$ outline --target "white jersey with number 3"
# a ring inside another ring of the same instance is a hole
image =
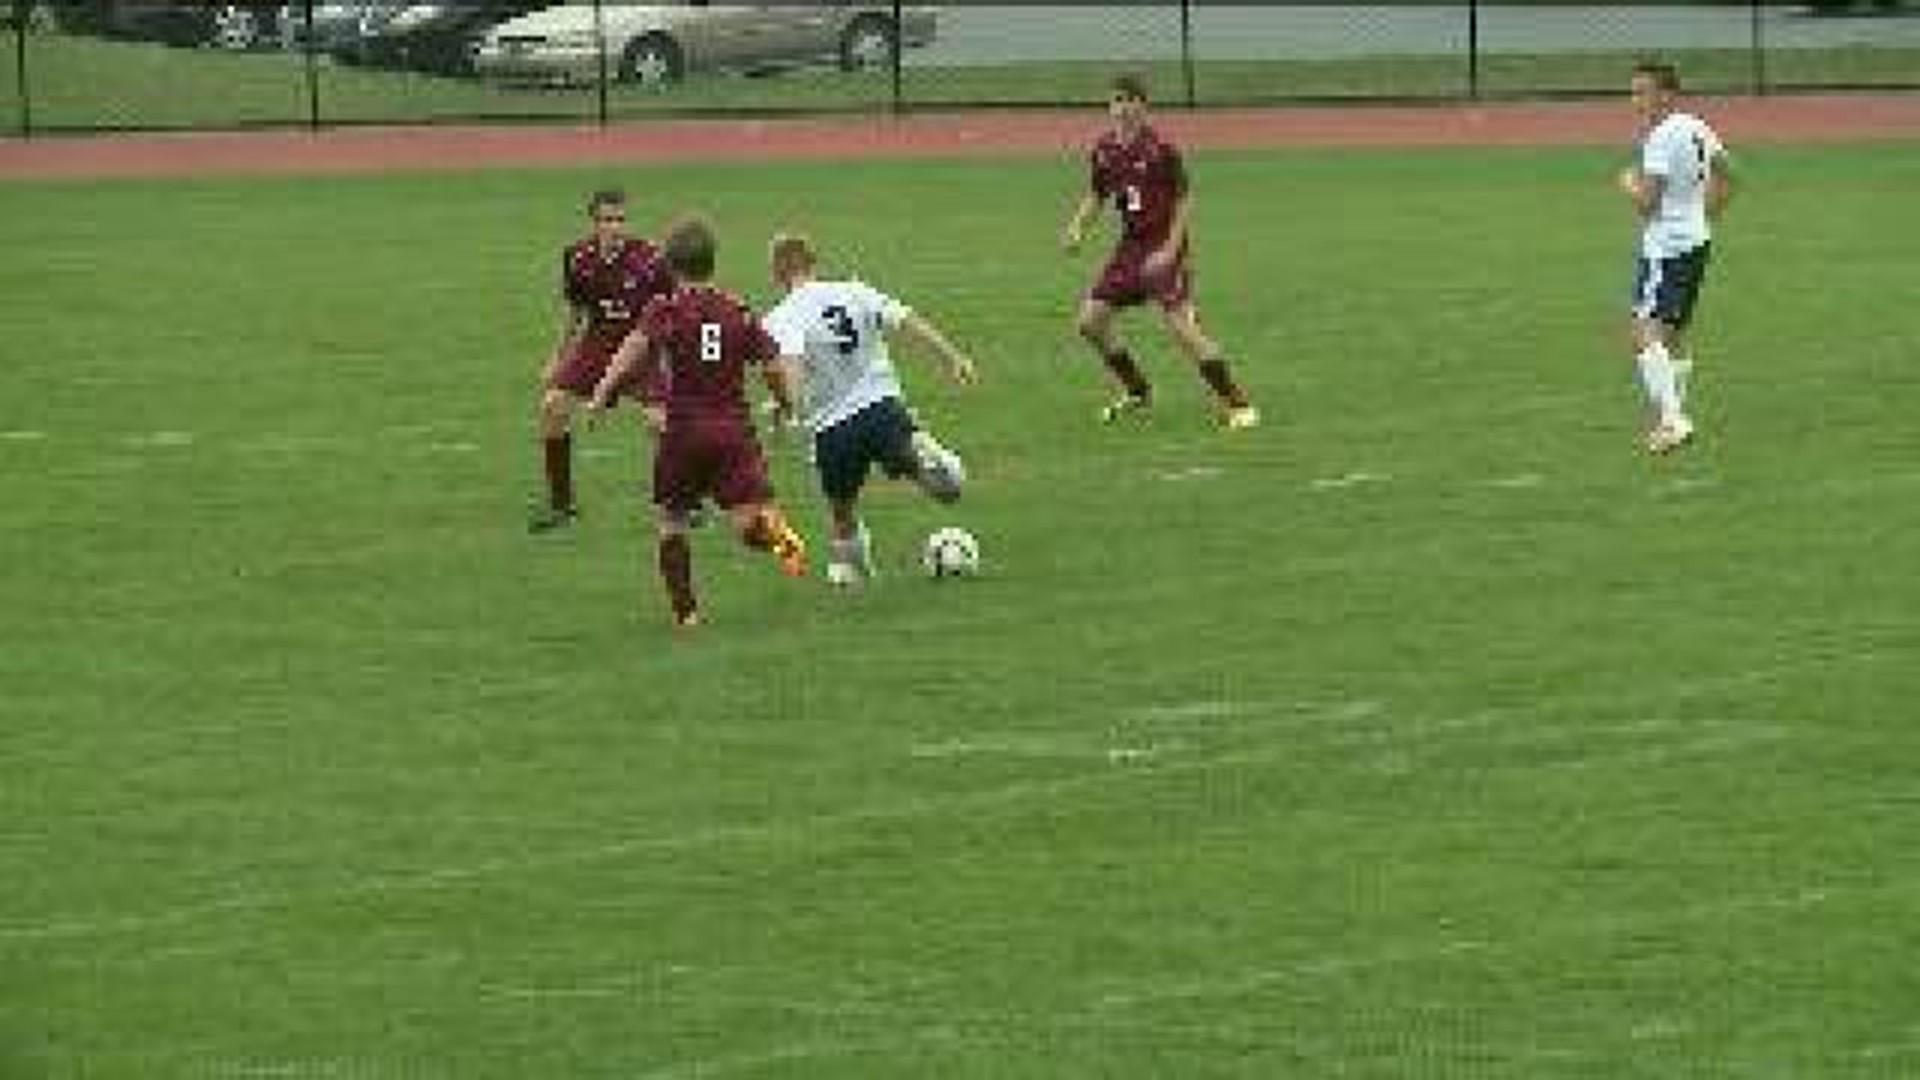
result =
[[[1664,183],[1660,201],[1643,226],[1642,254],[1650,258],[1668,258],[1699,247],[1711,238],[1706,207],[1709,183],[1724,148],[1716,133],[1703,119],[1687,113],[1675,112],[1668,115],[1647,134],[1642,147],[1640,170],[1649,177],[1657,177]]]
[[[911,308],[861,281],[811,281],[798,286],[763,318],[763,326],[779,347],[782,356],[798,358],[802,366],[802,402],[807,423],[816,433],[827,429],[881,400],[900,397],[902,392],[884,339],[884,332],[900,325],[911,315]]]

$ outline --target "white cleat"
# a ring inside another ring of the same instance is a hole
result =
[[[958,454],[946,448],[927,432],[919,430],[912,435],[912,446],[918,465],[918,482],[929,494],[942,502],[950,502],[958,498],[966,476],[964,464]]]
[[[1128,417],[1142,418],[1150,411],[1150,398],[1131,394],[1125,394],[1101,409],[1100,418],[1102,423],[1111,424]]]
[[[1687,417],[1681,416],[1668,421],[1664,421],[1654,427],[1646,436],[1645,445],[1648,452],[1657,455],[1663,455],[1679,449],[1691,442],[1694,434],[1694,425]]]
[[[1261,416],[1258,409],[1252,405],[1244,405],[1227,409],[1223,417],[1223,426],[1229,430],[1245,430],[1257,427],[1261,424]]]

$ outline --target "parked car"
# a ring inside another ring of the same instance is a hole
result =
[[[276,32],[279,4],[257,0],[251,3],[217,4],[147,0],[70,0],[64,3],[45,5],[43,9],[62,32],[95,35],[118,39],[155,42],[182,47],[214,46],[244,50],[269,44]]]
[[[314,52],[351,58],[390,20],[411,5],[405,3],[361,0],[361,2],[317,3],[312,5],[310,24],[304,4],[283,4],[279,15],[280,43],[287,50],[301,50],[310,46]]]
[[[838,2],[753,5],[709,4],[700,0],[658,5],[606,4],[597,26],[593,5],[565,5],[534,12],[499,24],[480,37],[472,59],[475,73],[496,78],[556,82],[589,82],[598,78],[603,39],[610,71],[622,82],[667,84],[695,71],[760,68],[827,61],[849,70],[888,67],[900,46],[917,47],[931,43],[935,33],[935,13],[927,7],[904,8],[896,27],[891,6]]]
[[[411,4],[387,18],[351,52],[341,57],[378,67],[402,69],[449,75],[471,74],[474,40],[492,26],[545,5],[538,3],[497,2],[493,0],[471,0],[465,3]]]

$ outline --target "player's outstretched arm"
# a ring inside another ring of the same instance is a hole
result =
[[[1088,192],[1083,195],[1063,230],[1061,241],[1063,250],[1069,253],[1076,252],[1084,239],[1089,222],[1093,220],[1101,204],[1094,194]]]
[[[977,370],[971,358],[954,344],[931,322],[916,312],[912,314],[901,324],[903,330],[937,354],[944,362],[947,376],[959,384],[969,384],[977,380]]]
[[[1716,217],[1722,213],[1733,197],[1737,179],[1731,155],[1722,149],[1714,155],[1706,194],[1708,215]]]

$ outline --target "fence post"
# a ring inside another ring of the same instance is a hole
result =
[[[1763,0],[1750,0],[1750,18],[1752,77],[1752,91],[1757,95],[1765,95],[1768,91],[1765,64],[1764,22]]]
[[[16,87],[19,120],[19,132],[22,138],[31,138],[33,131],[30,86],[28,75],[27,26],[31,12],[29,0],[12,0],[12,7],[15,18]]]
[[[314,30],[313,15],[313,0],[303,0],[301,7],[302,30],[301,37],[304,57],[308,104],[308,126],[310,132],[319,132],[321,114],[317,46]]]
[[[1195,107],[1197,103],[1195,65],[1192,47],[1192,0],[1180,0],[1181,56],[1186,106],[1190,109]]]
[[[609,123],[609,70],[603,0],[594,0],[593,6],[597,69],[596,116],[598,126],[604,129]]]
[[[1479,0],[1468,0],[1468,95],[1470,100],[1477,101],[1481,98]]]
[[[893,0],[891,13],[893,32],[893,46],[890,59],[890,111],[897,116],[903,111],[903,63],[904,43],[902,39],[903,29],[903,0]]]

